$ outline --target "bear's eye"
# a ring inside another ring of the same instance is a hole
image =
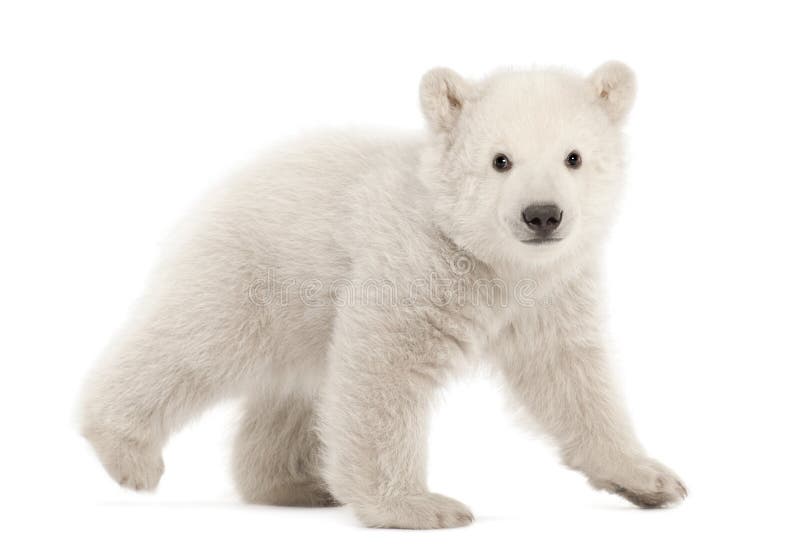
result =
[[[564,161],[567,167],[574,169],[576,169],[580,167],[582,163],[581,154],[573,149],[567,156]]]
[[[494,156],[493,163],[493,167],[499,172],[504,172],[510,170],[512,166],[512,161],[504,154],[500,153]]]

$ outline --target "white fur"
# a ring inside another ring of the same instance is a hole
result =
[[[166,254],[137,312],[88,378],[83,397],[82,428],[111,476],[123,485],[138,489],[154,489],[162,472],[161,450],[170,435],[189,419],[225,397],[242,396],[248,400],[235,447],[235,477],[243,498],[251,502],[296,505],[350,504],[365,525],[382,527],[433,528],[466,525],[473,517],[464,504],[427,490],[425,474],[425,437],[430,401],[441,384],[475,358],[490,358],[504,374],[517,400],[560,446],[566,464],[585,473],[593,486],[618,493],[641,506],[662,506],[682,499],[686,489],[672,472],[646,456],[634,436],[609,378],[598,311],[597,255],[616,208],[622,177],[622,144],[620,126],[634,99],[634,76],[623,64],[608,62],[587,79],[559,71],[504,72],[473,83],[446,69],[431,70],[421,81],[421,103],[431,131],[424,137],[328,134],[289,145],[256,164],[209,197],[186,224]],[[562,241],[543,244],[522,243],[531,234],[519,215],[531,203],[554,203],[563,209]],[[496,172],[491,161],[501,151],[514,161],[510,172]],[[563,160],[572,149],[581,151],[583,167],[568,169]]]

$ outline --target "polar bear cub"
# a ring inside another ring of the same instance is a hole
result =
[[[555,70],[499,72],[481,81],[468,81],[449,69],[433,69],[422,78],[420,102],[429,128],[423,136],[329,134],[291,144],[257,163],[207,197],[172,241],[138,309],[87,379],[82,400],[82,430],[111,476],[124,487],[153,490],[164,470],[160,452],[171,434],[206,408],[226,397],[243,397],[246,405],[234,447],[235,482],[245,501],[281,505],[350,505],[363,523],[372,527],[441,528],[468,525],[474,517],[464,504],[427,489],[425,436],[431,401],[438,388],[477,358],[492,362],[521,406],[558,444],[565,465],[584,473],[592,486],[621,495],[640,507],[661,507],[681,500],[687,492],[675,473],[649,457],[636,439],[610,378],[598,305],[598,255],[618,204],[622,175],[622,125],[635,97],[634,75],[624,64],[609,61],[586,78]]]

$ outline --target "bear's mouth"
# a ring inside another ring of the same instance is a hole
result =
[[[530,244],[538,244],[558,242],[564,239],[560,237],[546,237],[544,238],[536,238],[521,240],[523,243]]]

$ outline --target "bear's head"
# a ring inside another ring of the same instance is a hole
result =
[[[630,68],[618,62],[607,62],[586,78],[555,70],[498,73],[480,82],[469,82],[450,69],[433,69],[423,77],[420,89],[421,105],[433,136],[423,153],[422,176],[432,190],[438,226],[455,242],[489,264],[534,265],[550,263],[571,254],[585,252],[604,236],[614,215],[622,182],[623,152],[621,127],[635,97],[635,78]]]

